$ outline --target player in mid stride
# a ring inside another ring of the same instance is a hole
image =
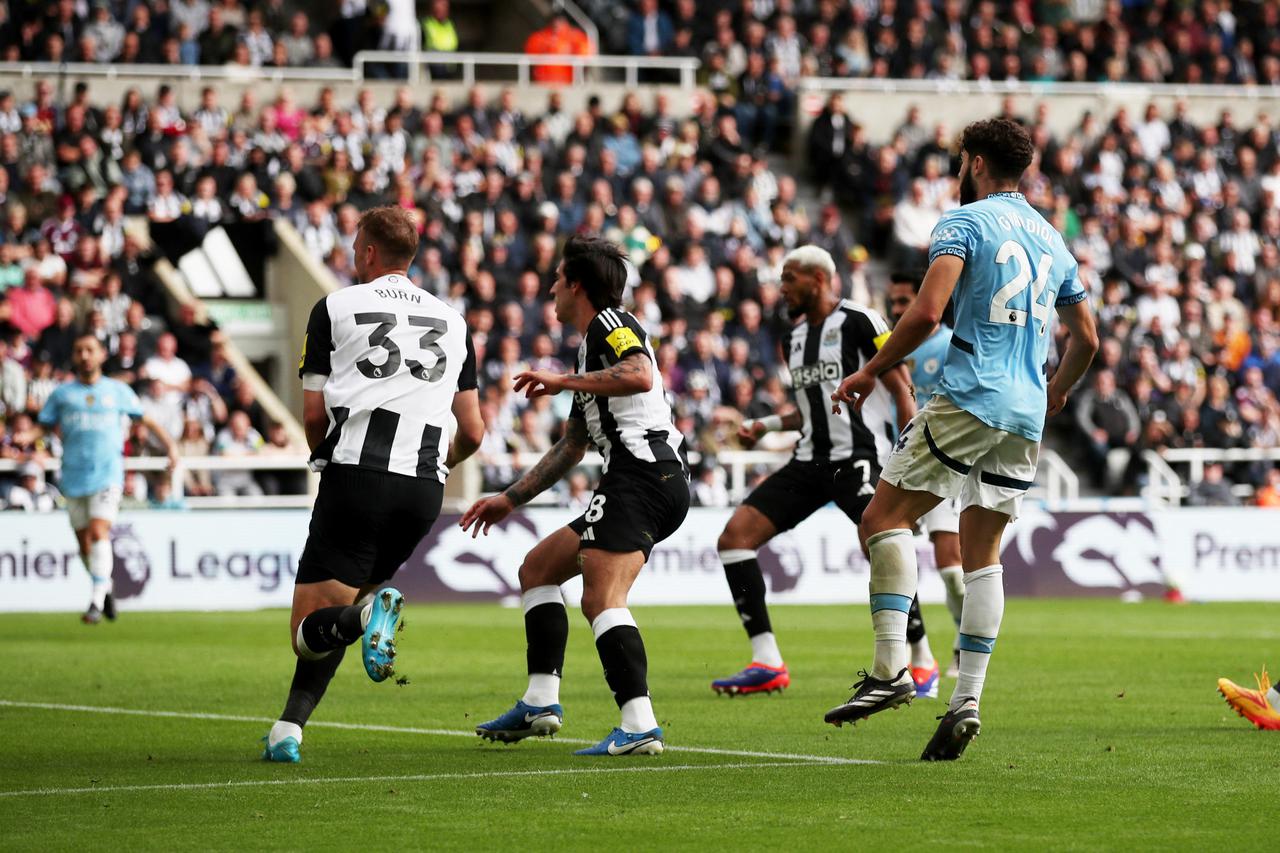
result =
[[[559,695],[569,624],[560,585],[579,574],[583,577],[582,613],[591,625],[606,681],[621,712],[621,722],[601,742],[575,754],[611,756],[662,753],[664,741],[649,698],[646,655],[641,635],[628,607],[628,594],[654,546],[676,531],[687,515],[690,498],[683,437],[673,424],[648,336],[636,318],[619,308],[627,275],[620,249],[604,240],[574,237],[567,242],[552,291],[557,318],[582,332],[575,374],[562,375],[546,371],[525,372],[514,377],[514,388],[532,398],[572,390],[575,399],[561,439],[530,471],[501,494],[479,500],[462,516],[460,527],[486,533],[518,507],[562,479],[593,443],[604,458],[602,477],[585,513],[532,548],[519,570],[527,644],[528,690],[510,711],[475,728],[484,739],[508,742],[557,733],[564,722]]]
[[[879,375],[909,356],[933,333],[949,300],[954,299],[955,323],[938,391],[900,436],[862,520],[871,560],[871,607],[875,638],[874,663],[846,702],[828,711],[825,720],[838,726],[908,702],[916,689],[908,669],[906,634],[909,605],[917,591],[918,576],[912,527],[945,498],[959,497],[961,554],[965,591],[961,616],[959,678],[948,709],[921,757],[925,760],[956,760],[980,730],[979,701],[1004,609],[1000,544],[1006,525],[1014,518],[1035,475],[1045,417],[1062,411],[1070,390],[1086,370],[1099,345],[1093,317],[1073,259],[1058,232],[1017,191],[1021,176],[1033,160],[1034,148],[1028,132],[1014,121],[995,119],[970,124],[961,135],[961,207],[943,215],[932,234],[929,266],[919,293],[875,358],[842,382],[832,402],[862,406],[874,393]],[[1054,308],[1071,335],[1052,380],[1044,377]]]
[[[173,440],[157,422],[143,413],[141,402],[129,386],[101,374],[106,352],[96,337],[86,333],[75,340],[71,356],[76,379],[55,389],[40,412],[37,420],[43,429],[58,429],[62,437],[63,451],[60,483],[83,562],[92,581],[91,603],[81,619],[87,624],[98,624],[104,616],[111,621],[117,617],[112,587],[113,552],[109,534],[119,510],[123,488],[123,450],[128,419],[140,420],[164,446],[168,454],[170,472],[177,461],[177,449]]]
[[[329,294],[316,303],[309,318],[299,372],[304,390],[304,422],[313,467],[322,473],[307,540],[298,564],[289,630],[297,662],[284,710],[265,738],[264,760],[298,763],[304,725],[322,698],[349,645],[359,642],[361,662],[372,681],[380,682],[392,675],[403,596],[392,587],[373,593],[390,580],[438,518],[448,471],[475,452],[484,436],[478,400],[475,352],[463,317],[440,300],[415,286],[406,274],[420,243],[415,220],[402,208],[380,207],[363,213],[353,248],[359,284]],[[448,435],[450,412],[458,427],[451,442]]]
[[[792,459],[757,487],[731,517],[719,539],[718,549],[734,603],[753,650],[751,663],[739,673],[712,681],[712,690],[729,696],[781,690],[790,685],[790,675],[779,650],[766,605],[765,581],[757,560],[758,549],[782,531],[790,530],[832,500],[856,526],[874,491],[874,485],[897,432],[916,412],[905,367],[886,371],[863,409],[835,415],[827,402],[842,378],[866,364],[889,335],[889,327],[879,314],[839,298],[835,264],[827,251],[817,246],[801,246],[787,255],[783,261],[782,294],[791,316],[801,320],[781,340],[781,351],[790,371],[796,407],[787,413],[744,422],[739,437],[751,446],[767,431],[799,430],[801,434]]]

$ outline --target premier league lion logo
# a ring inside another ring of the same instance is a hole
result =
[[[149,560],[140,540],[130,524],[119,524],[112,527],[111,535],[113,554],[113,570],[112,574],[115,599],[120,600],[134,598],[140,595],[150,578],[151,571]]]

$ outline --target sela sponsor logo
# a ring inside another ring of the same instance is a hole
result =
[[[819,384],[824,381],[839,381],[842,377],[842,369],[840,364],[835,362],[823,362],[812,365],[802,365],[798,367],[792,368],[793,385],[798,391]]]
[[[579,408],[584,408],[595,399],[595,395],[583,392],[574,392],[574,400]]]

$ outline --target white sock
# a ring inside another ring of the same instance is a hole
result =
[[[621,709],[621,727],[624,732],[633,733],[647,732],[658,726],[653,710],[650,697],[645,696],[634,698],[624,703]]]
[[[1280,712],[1280,691],[1275,687],[1271,687],[1266,694],[1267,700],[1273,709]]]
[[[91,543],[89,564],[92,581],[92,604],[100,610],[104,607],[106,595],[112,592],[112,573],[114,556],[110,539],[104,539]]]
[[[763,632],[750,637],[750,641],[752,648],[752,657],[753,661],[775,668],[783,667],[783,659],[777,644],[775,636],[772,632]]]
[[[526,704],[537,707],[543,707],[559,703],[560,677],[545,673],[529,673],[528,687],[522,699]]]
[[[886,680],[894,678],[909,662],[906,635],[909,608],[916,591],[918,576],[914,540],[910,529],[893,529],[877,534],[867,539],[871,565],[870,594],[873,627],[875,635],[875,653],[872,677]]]
[[[1002,580],[1002,565],[992,565],[964,575],[965,598],[960,629],[960,674],[949,706],[953,711],[968,701],[980,702],[987,669],[1001,622],[1004,608],[1004,596]]]
[[[919,668],[930,668],[934,665],[935,661],[929,642],[927,634],[917,642],[911,644],[911,666]]]
[[[272,747],[276,746],[287,737],[294,737],[300,745],[303,739],[302,728],[295,723],[278,720],[273,726],[268,736],[268,745]]]
[[[946,601],[947,607],[957,627],[960,625],[965,592],[964,593],[963,569],[958,565],[939,568],[939,573],[944,583],[946,594]]]

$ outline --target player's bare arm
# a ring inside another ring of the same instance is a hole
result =
[[[881,375],[880,380],[893,399],[896,410],[898,431],[904,430],[917,411],[915,390],[910,378],[910,374],[904,364],[899,364]]]
[[[846,378],[832,397],[834,412],[839,413],[840,402],[852,403],[858,410],[874,388],[876,379],[887,370],[903,361],[931,335],[939,323],[964,268],[964,260],[954,255],[940,255],[929,267],[916,300],[901,317],[881,349],[862,369]]]
[[[500,494],[478,500],[464,514],[458,523],[463,530],[471,530],[474,538],[482,532],[487,535],[491,527],[504,518],[517,507],[524,504],[562,479],[583,457],[589,445],[589,438],[585,422],[575,417],[566,421],[564,435],[526,474]]]
[[[746,449],[751,449],[766,433],[781,431],[800,431],[803,427],[803,417],[796,407],[792,406],[786,409],[782,415],[772,415],[761,418],[744,420],[739,428],[737,435],[739,440]]]
[[[304,390],[303,399],[303,416],[304,428],[309,448],[312,452],[324,441],[328,428],[328,414],[326,409],[323,391]]]
[[[171,472],[178,464],[178,448],[176,443],[168,433],[155,419],[148,415],[143,415],[138,419],[165,448],[168,459],[168,468]]]
[[[559,374],[548,371],[527,371],[514,376],[513,391],[518,392],[524,389],[527,399],[556,394],[565,390],[609,397],[630,395],[647,392],[652,386],[652,365],[647,355],[634,353],[611,367],[582,374]]]
[[[451,411],[458,426],[446,457],[446,466],[452,469],[475,453],[479,448],[484,436],[484,426],[479,406],[478,391],[474,389],[455,393]]]
[[[1093,311],[1086,299],[1072,305],[1057,307],[1057,314],[1070,333],[1066,348],[1058,367],[1047,387],[1047,415],[1052,416],[1061,412],[1072,388],[1085,373],[1099,347],[1099,341]]]

